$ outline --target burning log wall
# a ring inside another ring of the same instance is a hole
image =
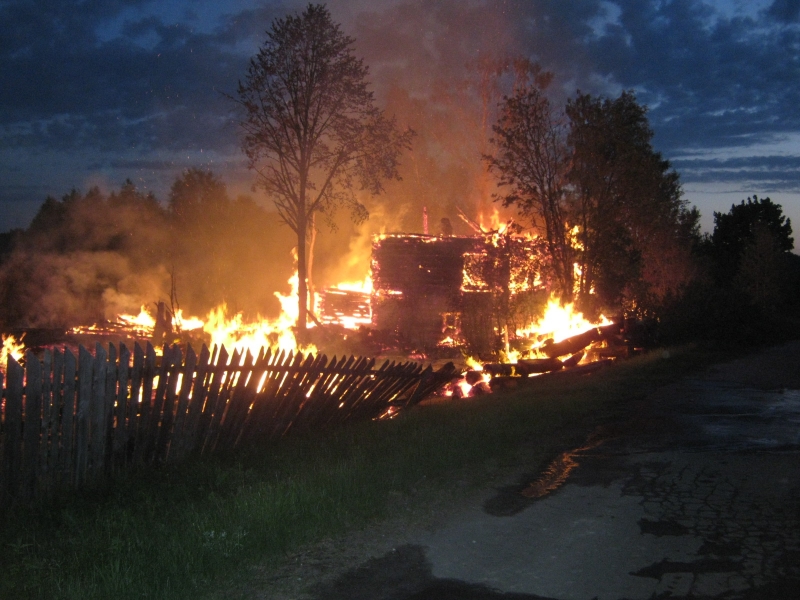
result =
[[[78,361],[70,350],[46,352],[42,361],[28,351],[24,369],[14,358],[9,358],[4,394],[0,472],[0,499],[3,505],[16,497],[28,498],[57,488],[78,487],[131,465],[174,463],[192,455],[206,455],[280,437],[291,431],[316,429],[354,420],[385,418],[406,407],[412,406],[453,378],[457,369],[450,363],[437,371],[414,362],[396,363],[387,361],[375,370],[375,359],[344,357],[340,359],[265,350],[257,357],[236,351],[230,358],[223,346],[215,357],[204,345],[199,356],[188,346],[185,357],[179,346],[165,347],[161,362],[150,344],[143,350],[137,343],[132,351],[120,344],[119,355],[113,344],[107,352],[99,344],[94,355],[81,346]],[[0,371],[0,389],[5,385]]]
[[[413,345],[423,348],[435,347],[443,338],[443,315],[461,311],[461,291],[465,254],[478,251],[483,242],[482,238],[448,236],[404,235],[381,236],[373,246],[372,261],[374,325],[380,330],[394,330]]]

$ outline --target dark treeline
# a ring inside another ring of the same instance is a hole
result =
[[[161,203],[150,193],[141,193],[129,179],[118,190],[106,195],[95,187],[84,193],[74,190],[59,200],[48,197],[27,229],[4,233],[0,242],[0,327],[6,329],[32,327],[66,327],[112,319],[119,313],[138,313],[141,306],[161,301],[178,306],[188,314],[203,315],[223,301],[232,310],[265,314],[274,313],[279,307],[271,292],[284,289],[291,272],[290,243],[273,216],[248,197],[230,198],[224,184],[210,172],[190,168],[175,180],[166,203]]]
[[[714,213],[715,226],[712,233],[697,237],[692,242],[692,253],[695,269],[694,276],[685,284],[665,297],[658,310],[659,332],[664,341],[682,341],[696,339],[707,339],[739,343],[769,343],[800,337],[800,256],[792,252],[794,245],[790,220],[783,215],[782,207],[769,199],[754,196],[731,206],[727,213]]]

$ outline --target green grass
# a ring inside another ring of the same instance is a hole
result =
[[[392,493],[408,494],[423,481],[428,482],[414,500],[423,503],[424,495],[450,483],[456,473],[474,487],[519,458],[519,449],[525,446],[527,459],[542,463],[589,431],[599,412],[607,415],[620,407],[625,399],[640,398],[650,390],[707,364],[719,356],[693,349],[673,349],[667,360],[660,351],[627,361],[582,379],[542,381],[517,392],[498,394],[471,400],[444,402],[418,408],[391,421],[350,426],[315,437],[294,438],[238,456],[120,477],[109,486],[14,510],[5,517],[0,535],[0,598],[69,599],[190,598],[243,576],[249,565],[278,562],[283,555],[306,544],[386,516],[388,500]]]

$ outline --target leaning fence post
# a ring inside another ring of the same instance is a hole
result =
[[[42,374],[42,367],[38,359],[29,349],[26,353],[26,362],[25,409],[23,427],[24,438],[23,443],[23,478],[22,482],[23,488],[23,496],[30,498],[35,495],[39,456],[39,446],[41,434]]]

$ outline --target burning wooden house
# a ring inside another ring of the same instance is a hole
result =
[[[519,310],[517,299],[524,293],[544,292],[540,277],[541,267],[536,238],[493,232],[474,236],[441,236],[410,234],[382,235],[374,241],[372,256],[373,292],[372,297],[373,325],[377,330],[393,331],[413,346],[421,350],[458,346],[479,351],[491,350],[505,329],[507,340],[508,324]]]

